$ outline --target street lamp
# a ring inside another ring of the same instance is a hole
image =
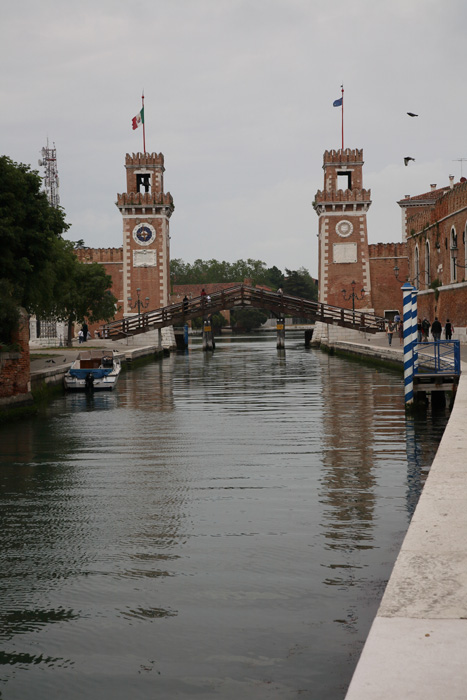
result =
[[[408,282],[414,286],[416,282],[419,282],[420,276],[421,273],[419,271],[413,279],[410,279],[408,275],[405,282]],[[396,280],[400,281],[399,278],[399,268],[396,263],[393,269],[395,276]]]
[[[351,282],[352,292],[346,297],[346,289],[342,289],[342,293],[345,301],[352,300],[353,323],[355,324],[355,300],[359,301],[363,299],[366,293],[364,288],[362,288],[360,293],[361,295],[360,297],[355,291],[356,282],[354,280]]]
[[[149,303],[149,297],[147,296],[146,295],[145,302],[141,301],[140,296],[141,289],[137,287],[136,291],[137,295],[137,299],[133,305],[132,302],[132,298],[128,296],[128,305],[130,309],[138,308],[138,315],[142,314],[141,313],[141,309],[144,309],[148,307]]]

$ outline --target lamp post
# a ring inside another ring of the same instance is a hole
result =
[[[355,300],[361,301],[364,298],[366,293],[364,288],[361,289],[360,296],[355,292],[356,282],[353,280],[351,283],[352,290],[347,297],[346,294],[346,289],[342,289],[343,298],[346,301],[352,300],[353,323],[355,326]]]
[[[137,299],[133,305],[132,302],[132,298],[128,296],[128,305],[131,310],[137,308],[138,315],[142,314],[141,313],[141,309],[147,308],[149,304],[149,298],[147,295],[144,303],[140,298],[141,289],[137,287],[136,291],[137,295]]]

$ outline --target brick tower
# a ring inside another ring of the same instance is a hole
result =
[[[363,161],[363,149],[326,150],[323,159],[324,181],[324,190],[316,192],[314,207],[319,219],[319,301],[336,306],[352,308],[352,300],[356,309],[369,309],[372,307],[367,228],[367,212],[371,203],[371,191],[363,189],[362,169]],[[355,294],[360,298],[363,287],[366,291],[363,300],[355,298],[345,300],[341,290],[346,289],[346,298],[353,292],[350,284],[355,281]]]
[[[144,305],[149,297],[148,309],[156,309],[165,306],[169,303],[170,244],[169,223],[174,207],[172,196],[164,191],[163,173],[165,169],[163,155],[154,153],[138,153],[131,155],[127,154],[125,160],[126,178],[127,182],[126,193],[118,194],[116,204],[123,218],[123,288],[124,314],[135,314],[138,310],[135,304],[138,299],[137,289],[139,289],[139,298]]]

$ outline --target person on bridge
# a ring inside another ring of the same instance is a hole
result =
[[[204,287],[201,291],[200,295],[202,299],[203,300],[207,295],[205,290]]]
[[[183,299],[183,313],[187,313],[186,312],[188,309],[188,303],[189,301],[187,295],[185,295]]]
[[[441,323],[439,322],[438,317],[435,317],[435,319],[431,327],[431,331],[434,341],[436,342],[440,341],[441,337],[442,329]]]

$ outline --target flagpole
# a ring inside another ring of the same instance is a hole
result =
[[[143,117],[143,154],[147,153],[146,152],[145,139],[145,120],[144,116]],[[144,90],[143,89],[142,100],[142,105],[143,115],[144,115]]]
[[[342,148],[342,152],[344,149],[344,90],[343,85],[341,85],[342,101]]]

